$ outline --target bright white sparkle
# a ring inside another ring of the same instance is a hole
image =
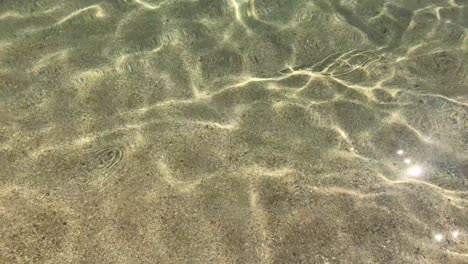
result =
[[[400,150],[397,151],[398,156],[399,155],[403,155],[404,153],[404,151],[400,149]]]
[[[404,163],[409,164],[411,163],[411,159],[404,159]]]
[[[441,242],[444,238],[445,237],[441,234],[436,234],[434,237],[434,238],[437,242]]]
[[[458,238],[460,234],[459,233],[458,231],[453,231],[452,233],[452,237],[456,239],[457,238]]]
[[[416,177],[417,177],[421,175],[423,171],[421,167],[419,166],[413,166],[409,168],[407,172],[409,176]]]

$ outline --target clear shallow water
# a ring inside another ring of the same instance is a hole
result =
[[[4,1],[0,1],[0,186],[0,263],[423,263],[468,263],[468,1],[350,1],[259,1]]]

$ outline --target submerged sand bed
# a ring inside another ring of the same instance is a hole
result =
[[[438,1],[288,0],[197,0],[34,1],[4,0],[0,2],[0,263],[468,263],[468,2],[463,0]]]

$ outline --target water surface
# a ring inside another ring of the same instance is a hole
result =
[[[0,263],[468,263],[468,1],[462,0],[223,0],[105,0],[0,0]]]

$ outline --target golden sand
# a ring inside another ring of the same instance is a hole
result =
[[[185,0],[43,1],[0,0],[0,263],[390,263],[468,263],[468,2],[463,0],[420,1],[304,0]]]

